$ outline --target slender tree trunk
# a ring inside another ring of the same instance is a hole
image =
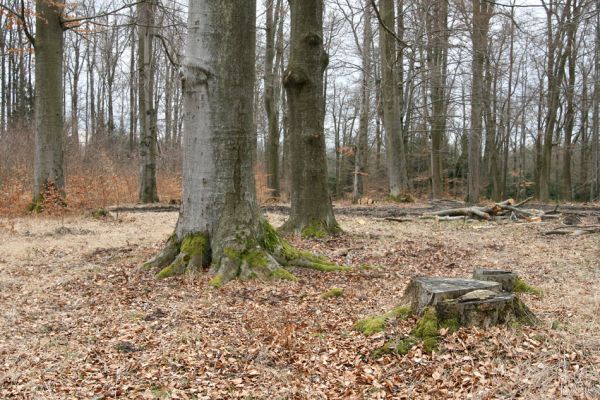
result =
[[[598,199],[600,186],[600,2],[596,2],[595,40],[594,53],[594,79],[592,115],[591,160],[591,170],[590,201],[594,201]]]
[[[283,82],[287,93],[290,143],[291,151],[291,207],[290,216],[283,229],[311,236],[317,232],[338,232],[339,228],[334,216],[327,186],[327,172],[324,127],[323,88],[323,75],[328,63],[328,56],[323,47],[323,0],[290,0],[291,10],[291,42],[289,63],[283,78]]]
[[[482,0],[473,0],[473,8],[472,39],[473,50],[472,73],[471,106],[471,128],[468,145],[468,180],[467,203],[478,203],[480,194],[480,180],[481,146],[484,91],[484,67],[487,54],[487,39],[489,27],[489,23],[492,12],[492,4]]]
[[[279,169],[279,145],[280,141],[279,126],[278,97],[279,90],[276,87],[276,78],[278,67],[275,63],[275,42],[277,31],[279,18],[281,18],[282,0],[266,0],[266,45],[265,62],[264,85],[265,90],[264,97],[264,104],[267,117],[268,127],[268,131],[266,145],[266,158],[267,185],[271,192],[272,197],[278,198],[280,194]]]
[[[138,88],[140,139],[140,154],[139,199],[140,203],[149,203],[158,202],[156,175],[157,131],[154,102],[154,77],[153,42],[156,5],[155,0],[145,0],[138,7]]]
[[[389,193],[392,197],[398,197],[408,190],[408,183],[404,142],[401,132],[401,121],[399,103],[396,94],[396,72],[395,67],[397,63],[396,56],[396,39],[380,24],[379,34],[380,42],[379,47],[380,51],[382,74],[381,86],[383,111],[383,123],[385,131],[386,147],[386,156],[388,171]],[[388,29],[395,26],[394,21],[394,5],[393,0],[379,0],[379,10],[383,23]]]
[[[0,71],[0,135],[6,131],[7,119],[6,95],[7,93],[6,68],[6,64],[5,60],[8,60],[8,55],[6,43],[6,36],[7,30],[3,29],[0,33],[0,50],[1,54]],[[4,26],[5,22],[3,16],[4,15],[0,15],[0,26]]]
[[[54,185],[61,193],[64,189],[64,158],[63,151],[64,135],[63,96],[63,31],[61,23],[61,13],[63,9],[64,0],[57,0],[50,2],[43,0],[36,0],[36,30],[35,53],[36,61],[35,74],[36,78],[35,113],[35,137],[33,202],[39,202],[50,185]]]
[[[136,65],[135,61],[136,49],[136,30],[134,26],[131,30],[131,35],[130,39],[131,45],[130,51],[129,90],[129,153],[131,156],[134,152],[135,144],[135,139],[137,124],[137,118],[136,79]]]
[[[442,172],[443,168],[442,147],[446,126],[446,92],[447,60],[446,56],[448,45],[447,21],[448,15],[447,0],[436,0],[431,6],[426,19],[429,44],[428,51],[429,70],[431,86],[431,102],[432,106],[431,121],[431,159],[432,199],[438,199],[442,196],[443,190]]]
[[[361,104],[359,124],[357,152],[355,157],[355,169],[353,177],[353,203],[357,203],[364,193],[364,177],[366,173],[368,161],[368,136],[370,117],[370,82],[372,73],[371,70],[371,42],[372,38],[371,15],[372,11],[371,4],[371,0],[365,0],[364,21],[362,47],[362,67],[361,90]]]
[[[552,152],[554,144],[554,138],[557,122],[558,113],[560,106],[560,91],[565,75],[565,66],[568,56],[568,51],[563,50],[563,27],[559,26],[554,34],[552,27],[552,20],[554,16],[556,4],[551,1],[546,11],[547,15],[547,39],[548,43],[547,60],[547,79],[548,83],[547,98],[547,107],[543,139],[539,180],[539,199],[543,202],[548,202],[550,195],[550,187],[552,159]],[[564,6],[563,22],[566,18],[570,20],[570,16],[571,0],[567,0]]]
[[[561,174],[560,178],[561,182],[560,194],[561,199],[569,201],[573,199],[571,170],[572,142],[576,111],[574,102],[576,78],[577,46],[575,42],[576,38],[578,21],[577,8],[577,0],[572,0],[574,12],[572,20],[567,32],[567,46],[565,50],[567,54],[568,66],[568,76],[566,96],[567,107],[565,115],[564,142],[564,147]]]

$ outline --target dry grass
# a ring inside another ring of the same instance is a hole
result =
[[[299,282],[233,282],[218,290],[209,289],[207,276],[189,276],[160,282],[135,267],[155,253],[175,226],[176,213],[131,213],[101,220],[72,215],[59,219],[36,217],[0,219],[0,398],[56,399],[61,398],[221,398],[269,399],[324,398],[400,398],[431,399],[458,398],[591,399],[600,397],[600,248],[597,235],[578,237],[548,237],[540,235],[547,227],[537,224],[504,224],[420,221],[399,223],[344,216],[338,218],[347,234],[331,240],[314,241],[292,240],[300,247],[325,254],[339,262],[357,267],[353,272],[328,274],[298,269]],[[366,338],[351,329],[354,322],[367,315],[384,312],[394,307],[411,275],[468,276],[474,267],[510,268],[544,291],[543,297],[525,296],[525,300],[543,321],[536,328],[502,327],[489,330],[465,329],[444,338],[439,352],[426,355],[418,345],[405,356],[372,357],[372,352],[390,338],[408,333],[415,320],[390,325],[386,332]],[[322,293],[334,286],[344,290],[342,298],[322,299]],[[275,225],[284,221],[281,215],[269,215]]]

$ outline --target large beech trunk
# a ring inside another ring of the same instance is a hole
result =
[[[288,101],[289,137],[291,152],[291,208],[290,217],[285,226],[286,230],[312,235],[339,230],[332,208],[327,185],[327,173],[324,128],[323,77],[328,63],[328,56],[323,47],[323,0],[290,0],[291,10],[291,46],[289,63],[283,79]]]
[[[63,29],[61,25],[61,17],[64,1],[60,0],[51,1],[36,0],[36,24],[35,55],[36,59],[35,72],[36,89],[35,98],[35,126],[34,177],[33,198],[34,202],[39,202],[50,184],[62,192],[64,188],[64,156],[63,152],[64,144],[63,87]]]
[[[247,33],[255,31],[256,12],[254,0],[237,1],[233,0],[200,0],[190,3],[188,22],[188,37],[183,72],[184,129],[183,191],[180,214],[176,229],[161,253],[144,265],[150,269],[159,270],[158,277],[163,278],[210,266],[215,276],[211,284],[218,286],[231,279],[272,278],[295,279],[292,274],[282,269],[279,265],[297,265],[329,270],[337,268],[322,259],[297,252],[278,236],[274,229],[260,216],[255,192],[256,130],[254,124],[255,36]]]

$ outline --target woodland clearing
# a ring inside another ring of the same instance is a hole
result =
[[[399,222],[382,220],[371,213],[338,213],[337,220],[346,233],[337,237],[309,240],[289,238],[296,247],[324,255],[341,264],[352,266],[352,271],[330,273],[294,268],[298,282],[233,281],[218,289],[210,288],[208,274],[158,280],[137,266],[157,253],[174,228],[177,212],[122,212],[100,219],[79,215],[59,217],[32,216],[0,218],[0,398],[57,399],[75,398],[284,399],[307,398],[424,399],[463,398],[587,399],[600,398],[600,242],[598,234],[548,236],[543,233],[560,224],[556,221],[539,223],[415,220]],[[541,296],[523,295],[523,299],[542,321],[536,327],[510,326],[484,330],[471,328],[444,335],[438,350],[429,355],[417,344],[406,355],[388,354],[376,358],[374,352],[390,338],[410,332],[415,319],[389,323],[385,331],[366,337],[352,328],[356,321],[366,316],[385,313],[396,306],[411,276],[470,276],[473,268],[510,269],[544,292]],[[270,210],[267,217],[276,227],[282,224],[286,215]],[[335,296],[321,296],[333,288],[340,288]]]

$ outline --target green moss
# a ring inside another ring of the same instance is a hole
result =
[[[243,254],[234,249],[230,247],[226,247],[223,249],[223,253],[229,260],[234,261],[241,262],[242,258],[243,258]]]
[[[427,352],[431,352],[437,349],[439,343],[439,339],[438,336],[434,336],[436,337],[428,337],[423,340],[423,349]]]
[[[220,288],[222,287],[224,283],[223,280],[223,276],[219,274],[217,274],[209,281],[209,285],[214,288]]]
[[[411,311],[409,306],[397,306],[383,315],[368,317],[358,321],[354,326],[354,329],[368,336],[383,331],[389,320],[394,319],[404,319],[410,315]]]
[[[173,263],[168,266],[162,269],[156,276],[157,279],[163,279],[171,277],[178,275],[177,268],[175,263]]]
[[[542,294],[542,290],[525,282],[522,278],[518,277],[517,277],[514,284],[513,291],[513,292],[517,293],[521,293],[532,294],[537,296],[541,296]]]
[[[397,353],[401,355],[406,355],[412,348],[417,342],[417,340],[413,337],[408,337],[398,342],[395,348],[396,353]]]
[[[412,312],[410,306],[398,306],[396,307],[395,307],[387,313],[385,314],[390,318],[394,318],[398,319],[403,320],[410,316]]]
[[[198,232],[186,235],[183,240],[181,246],[181,252],[188,254],[190,256],[203,256],[208,250],[209,242],[207,236],[202,233]]]
[[[43,200],[39,200],[37,201],[36,201],[29,203],[27,207],[27,211],[33,213],[41,213],[43,210]]]
[[[103,208],[99,208],[92,211],[91,216],[94,218],[99,219],[107,217],[109,214],[107,210]]]
[[[266,254],[261,250],[250,250],[243,256],[243,260],[245,260],[251,268],[263,268],[267,266],[268,260]]]
[[[337,225],[329,226],[325,223],[321,221],[315,221],[304,228],[301,232],[301,236],[305,238],[321,239],[331,234],[336,234],[341,233],[341,228]]]
[[[337,298],[342,296],[344,292],[343,289],[334,287],[323,293],[321,296],[324,299]]]
[[[322,223],[315,222],[305,227],[302,231],[302,237],[306,238],[310,238],[319,239],[327,236],[328,234],[327,230],[324,227]]]
[[[277,249],[283,245],[283,241],[282,240],[277,232],[274,227],[265,220],[262,220],[261,224],[262,228],[262,237],[260,241],[261,246],[273,254]]]
[[[436,313],[434,309],[428,306],[425,310],[421,318],[418,320],[416,325],[413,329],[412,333],[416,338],[424,339],[428,337],[437,336],[439,328],[438,321]]]
[[[378,333],[384,330],[387,320],[384,315],[379,316],[369,317],[360,320],[354,324],[354,329],[362,333],[367,336],[374,335],[372,334]]]
[[[371,357],[376,359],[381,357],[387,354],[391,354],[394,350],[392,346],[391,342],[385,342],[384,345],[372,351]]]
[[[439,341],[439,333],[440,325],[435,311],[431,306],[425,309],[422,317],[418,321],[412,331],[412,334],[423,341],[423,347],[425,351],[430,352],[435,349],[436,349]]]
[[[441,328],[446,328],[451,333],[457,332],[460,327],[460,323],[458,319],[456,318],[451,318],[441,321],[440,324],[439,324]]]
[[[281,267],[279,267],[272,272],[271,277],[275,279],[293,281],[297,281],[298,279],[295,275],[285,269]]]

